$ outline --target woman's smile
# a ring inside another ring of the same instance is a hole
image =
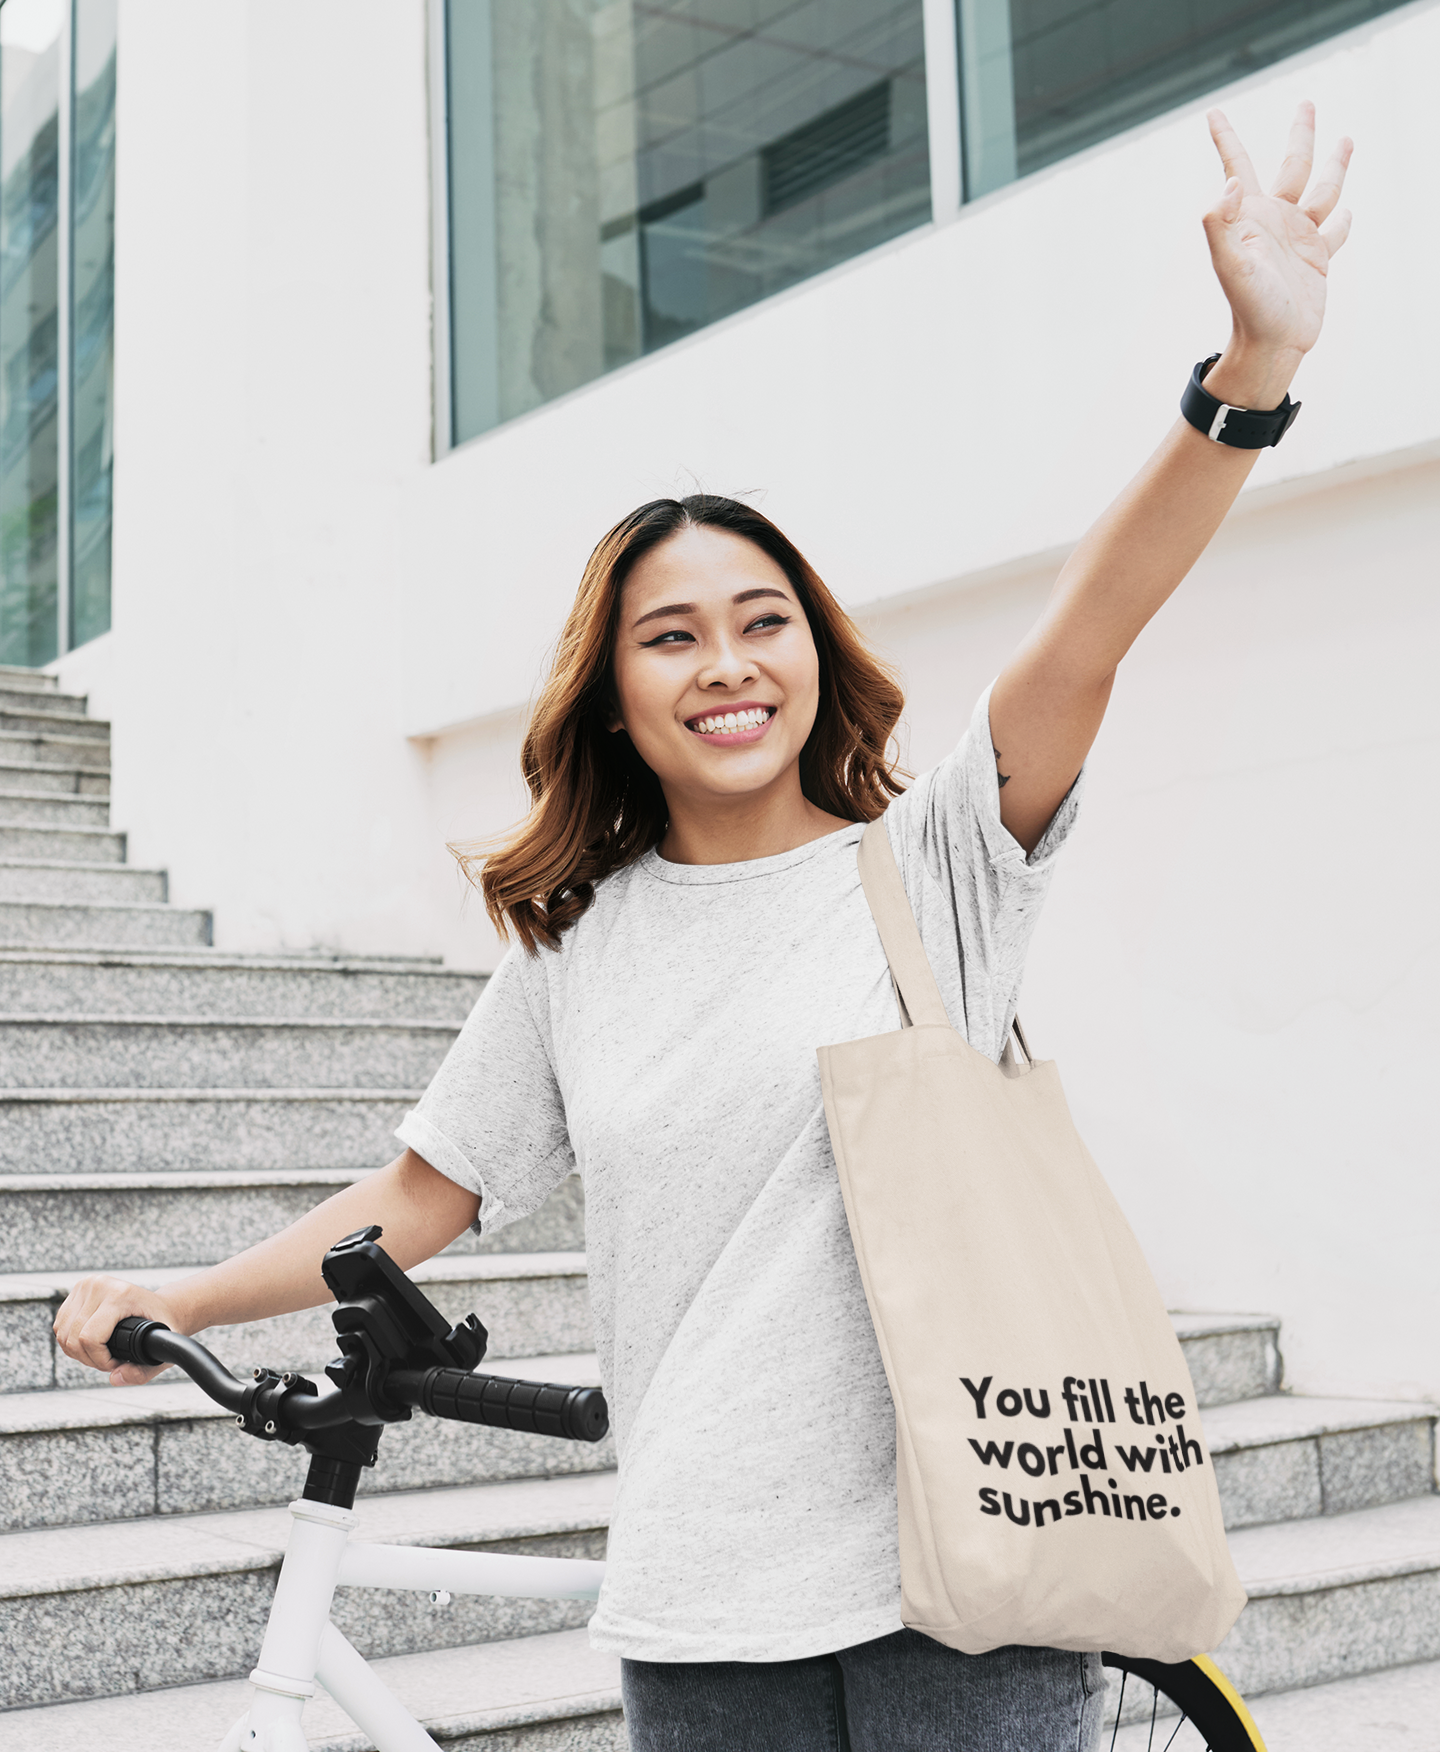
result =
[[[779,708],[775,706],[743,701],[692,716],[685,721],[687,729],[708,743],[733,747],[753,744],[763,737]]]

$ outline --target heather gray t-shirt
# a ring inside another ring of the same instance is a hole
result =
[[[673,865],[652,852],[598,884],[593,905],[554,951],[507,953],[400,1138],[441,1172],[481,1194],[480,1223],[488,1231],[532,1212],[573,1168],[584,1177],[588,1265],[597,1351],[621,1460],[606,1579],[590,1632],[595,1647],[649,1661],[797,1659],[900,1629],[893,1409],[852,1251],[823,1110],[815,1048],[899,1027],[893,983],[857,874],[858,824],[781,855],[729,865]],[[977,1049],[998,1060],[1015,1006],[1025,952],[1058,850],[1076,813],[1077,785],[1030,858],[1001,824],[986,691],[958,748],[889,807],[890,838],[951,1020]]]

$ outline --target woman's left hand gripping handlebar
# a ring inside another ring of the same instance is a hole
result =
[[[54,1324],[55,1338],[66,1357],[108,1374],[111,1385],[140,1385],[153,1379],[166,1365],[150,1369],[133,1364],[116,1364],[106,1345],[118,1322],[128,1316],[138,1316],[161,1322],[177,1332],[189,1331],[181,1314],[164,1294],[113,1276],[93,1275],[80,1279],[59,1309]]]

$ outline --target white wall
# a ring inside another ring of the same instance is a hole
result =
[[[132,861],[169,865],[174,900],[216,907],[217,941],[240,948],[327,943],[374,950],[427,951],[437,935],[417,900],[424,886],[423,753],[403,737],[398,649],[415,573],[403,512],[403,484],[427,467],[430,450],[428,139],[423,5],[384,0],[195,7],[182,0],[121,0],[118,83],[116,478],[114,629],[100,650],[81,650],[59,670],[89,684],[95,710],[114,719],[114,821],[129,832]]]
[[[1022,1009],[1036,1050],[1059,1061],[1079,1126],[1138,1231],[1172,1307],[1269,1309],[1283,1314],[1290,1381],[1308,1390],[1440,1397],[1440,1282],[1432,1263],[1440,1216],[1433,1081],[1440,1050],[1440,938],[1434,918],[1440,699],[1433,675],[1440,631],[1440,465],[1432,462],[1236,515],[1127,661],[1089,768],[1084,808],[1032,947]],[[942,754],[966,705],[998,668],[1048,589],[1053,570],[868,619],[875,642],[901,662],[911,688],[911,759],[921,769]]]
[[[218,941],[243,948],[320,943],[493,965],[494,935],[462,892],[442,841],[496,832],[524,808],[514,762],[522,713],[591,544],[635,502],[692,485],[763,491],[763,502],[906,668],[914,760],[938,755],[1041,602],[1061,556],[1167,427],[1190,363],[1225,337],[1197,216],[1221,181],[1196,104],[1072,160],[496,431],[431,465],[424,0],[251,0],[236,8],[121,0],[115,632],[59,665],[115,721],[115,816],[137,860],[168,864],[177,900],[216,906]],[[1293,101],[1313,95],[1325,134],[1355,134],[1354,239],[1335,265],[1329,330],[1295,387],[1306,409],[1194,576],[1128,661],[1092,765],[1087,811],[1036,942],[1024,1007],[1041,1043],[1060,1058],[1080,1120],[1179,1305],[1271,1307],[1285,1315],[1292,1379],[1304,1387],[1440,1394],[1434,1281],[1424,1254],[1434,1131],[1424,1074],[1433,1055],[1434,684],[1437,482],[1433,69],[1440,61],[1440,4],[1424,0],[1229,90],[1224,101],[1264,167],[1274,168]]]

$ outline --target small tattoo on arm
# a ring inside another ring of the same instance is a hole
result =
[[[998,782],[999,788],[1003,788],[1009,781],[1011,775],[1007,775],[1000,771],[1001,752],[992,743],[992,750],[995,754]]]

